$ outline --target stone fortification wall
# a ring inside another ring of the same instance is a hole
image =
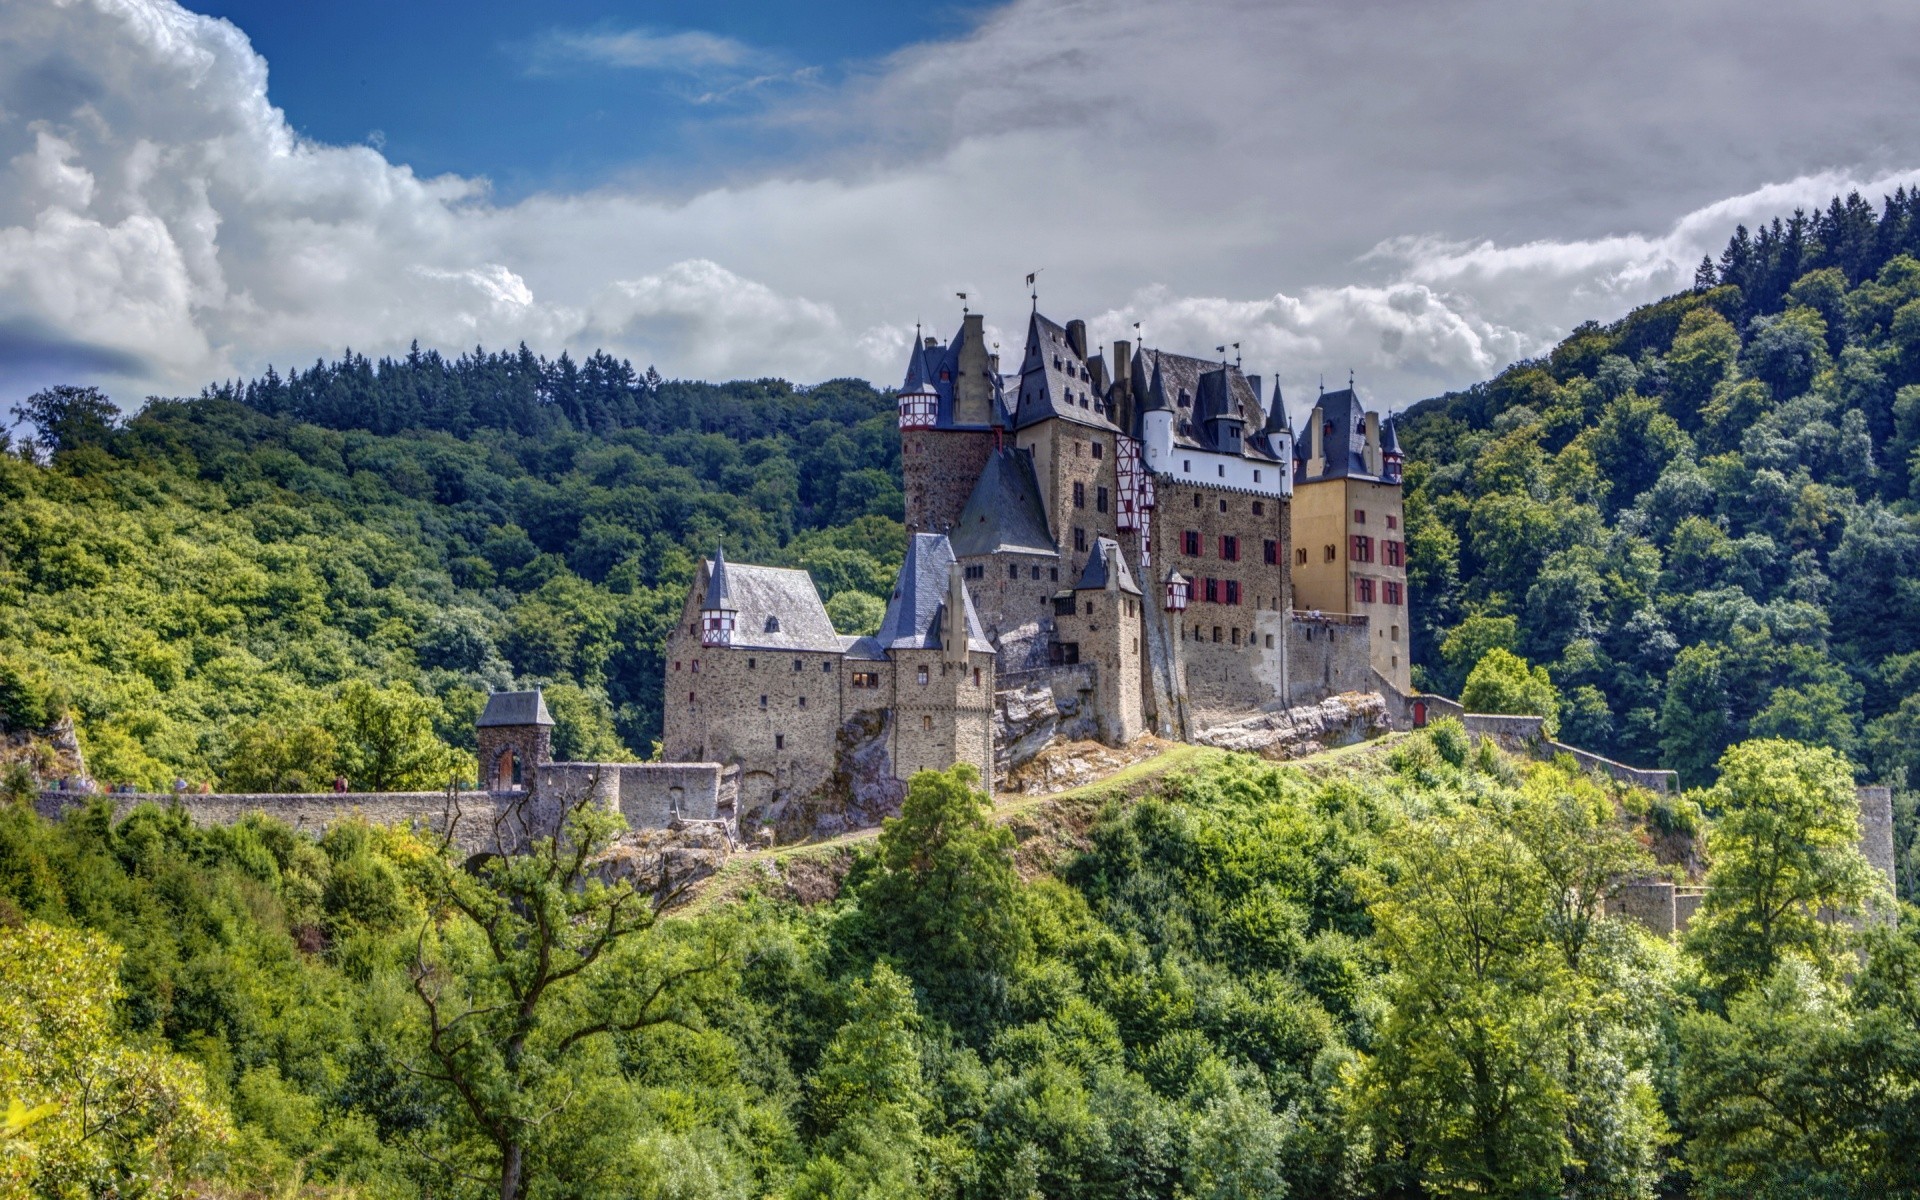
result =
[[[1555,741],[1548,740],[1540,742],[1540,750],[1551,755],[1567,754],[1585,771],[1603,773],[1619,781],[1657,793],[1670,794],[1678,789],[1677,774],[1668,770],[1637,768]]]
[[[1885,879],[1890,890],[1897,890],[1896,868],[1891,789],[1883,785],[1858,788],[1859,804],[1860,848],[1869,862]]]
[[[455,794],[454,842],[465,854],[510,850],[527,837],[550,833],[560,806],[590,786],[635,829],[665,829],[675,820],[715,820],[732,807],[738,777],[714,763],[670,764],[548,764],[541,767],[537,792],[463,791]],[[142,804],[182,809],[196,825],[232,825],[251,813],[259,813],[317,837],[342,820],[364,820],[372,824],[409,826],[438,834],[445,829],[449,798],[446,792],[370,793],[112,794],[48,791],[37,796],[36,811],[52,820],[99,799],[110,801],[117,821]]]
[[[664,829],[677,820],[720,820],[723,803],[723,767],[717,763],[560,763],[542,765],[539,771],[539,789],[541,796],[572,797],[589,788],[620,812],[631,829]]]
[[[1287,563],[1291,545],[1287,501],[1217,487],[1156,477],[1156,503],[1151,515],[1153,567],[1140,582],[1151,607],[1165,623],[1181,675],[1182,705],[1190,727],[1203,727],[1275,704],[1288,650],[1277,622],[1291,604]],[[1191,582],[1191,599],[1185,613],[1165,614],[1163,602],[1167,569],[1176,569]],[[1159,715],[1163,702],[1154,647],[1148,646],[1147,675],[1154,692],[1148,707]],[[1310,699],[1346,689],[1337,687],[1311,694]],[[1157,718],[1154,726],[1165,735],[1169,723]],[[1268,542],[1272,542],[1274,562],[1267,562]],[[1233,539],[1234,547],[1222,546],[1225,538]],[[1209,600],[1208,580],[1216,589]],[[1237,558],[1222,552],[1237,548]]]
[[[958,519],[995,444],[993,432],[984,430],[902,430],[902,477],[905,521],[909,532],[947,532]]]
[[[1288,646],[1285,695],[1289,705],[1311,703],[1324,696],[1352,692],[1380,690],[1370,661],[1369,624],[1366,618],[1295,611],[1284,615]]]
[[[1050,556],[1004,553],[987,556],[972,556],[959,560],[964,567],[979,568],[980,576],[965,581],[986,635],[999,648],[998,669],[1021,670],[1046,665],[1053,633],[1053,596],[1063,588],[1071,586],[1073,580],[1062,581],[1060,559]]]
[[[185,810],[190,820],[201,825],[229,825],[256,811],[316,837],[341,820],[362,819],[372,824],[412,826],[437,833],[444,828],[448,798],[445,792],[388,793],[238,794],[117,794],[97,796],[74,792],[42,792],[35,805],[41,816],[54,820],[97,799],[112,801],[115,820],[123,819],[141,803]],[[462,818],[455,826],[455,842],[469,854],[491,849],[493,819],[504,804],[523,797],[470,791],[456,794]]]

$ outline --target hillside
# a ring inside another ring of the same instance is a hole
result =
[[[1541,360],[1518,363],[1487,383],[1413,406],[1404,420],[1416,658],[1430,687],[1457,696],[1468,671],[1487,649],[1500,645],[1546,667],[1560,694],[1563,736],[1623,759],[1676,768],[1690,784],[1706,783],[1723,748],[1747,736],[1786,736],[1834,747],[1854,758],[1864,775],[1900,783],[1920,767],[1920,437],[1920,195],[1898,192],[1878,210],[1857,195],[1732,238],[1718,263],[1702,263],[1696,288],[1605,325],[1584,325]]]
[[[776,380],[711,386],[647,379],[598,356],[587,364],[475,354],[450,362],[430,354],[376,364],[359,357],[186,400],[153,402],[119,428],[99,395],[69,388],[30,413],[42,439],[0,456],[0,724],[41,725],[50,709],[72,708],[95,777],[164,789],[175,777],[281,790],[347,773],[355,786],[440,786],[471,740],[471,722],[487,689],[544,681],[562,757],[644,757],[660,730],[661,645],[701,554],[721,541],[743,558],[808,567],[848,632],[875,625],[903,546],[891,398],[855,381],[798,390]],[[355,748],[376,724],[402,746],[391,762],[371,762]]]
[[[1097,793],[1021,805],[999,826],[963,773],[917,775],[903,814],[873,838],[850,842],[807,908],[793,862],[758,895],[749,870],[699,911],[655,925],[621,885],[569,888],[575,856],[542,851],[470,874],[409,832],[342,824],[317,841],[263,818],[209,830],[149,806],[115,826],[102,807],[52,825],[17,803],[0,811],[0,1081],[28,1103],[66,1104],[0,1141],[0,1194],[434,1196],[1124,1198],[1913,1194],[1913,1131],[1883,1099],[1920,1088],[1916,933],[1821,924],[1815,907],[1853,908],[1872,888],[1850,845],[1852,783],[1837,755],[1775,741],[1737,748],[1708,802],[1721,815],[1708,903],[1679,947],[1603,914],[1608,881],[1654,868],[1645,846],[1664,832],[1698,828],[1699,811],[1503,754],[1445,721],[1428,731],[1301,766],[1200,750],[1169,771],[1117,781],[1134,799],[1100,808]],[[1756,924],[1753,872],[1792,881],[1799,903]],[[1788,855],[1741,840],[1788,811]],[[114,1104],[80,1108],[81,1088]],[[1782,808],[1782,785],[1809,802]]]

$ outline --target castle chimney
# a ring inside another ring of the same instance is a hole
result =
[[[953,419],[956,424],[984,427],[991,424],[993,387],[990,371],[989,349],[985,342],[983,313],[967,313],[964,317],[957,355],[954,391]]]
[[[1375,412],[1367,412],[1364,417],[1364,435],[1363,460],[1368,474],[1378,476],[1382,473],[1381,446],[1379,432],[1379,414]]]
[[[942,631],[942,649],[947,660],[965,663],[968,650],[968,628],[966,616],[966,596],[963,579],[963,566],[956,561],[949,564],[945,622]]]
[[[1086,326],[1083,320],[1075,319],[1068,322],[1065,329],[1067,343],[1077,357],[1083,361],[1087,358]]]
[[[1132,349],[1130,342],[1124,340],[1114,341],[1112,349],[1113,379],[1116,387],[1124,389],[1130,388],[1130,361]]]

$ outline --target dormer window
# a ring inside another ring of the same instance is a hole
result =
[[[943,381],[951,381],[951,374],[950,370],[943,369],[940,373],[940,379]]]
[[[1184,408],[1190,407],[1190,399],[1189,394],[1185,389],[1181,389],[1178,394],[1178,406]]]
[[[769,633],[780,632],[780,623],[778,617],[770,614],[766,619],[764,626],[764,631]]]

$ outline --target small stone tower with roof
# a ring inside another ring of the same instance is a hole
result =
[[[476,726],[478,764],[481,783],[486,790],[498,792],[534,789],[539,767],[551,761],[553,720],[545,706],[541,690],[491,693]]]
[[[1101,740],[1114,745],[1126,745],[1144,732],[1141,662],[1142,594],[1132,575],[1116,539],[1098,538],[1078,583],[1055,597],[1055,626],[1064,657],[1092,665],[1097,723]]]

